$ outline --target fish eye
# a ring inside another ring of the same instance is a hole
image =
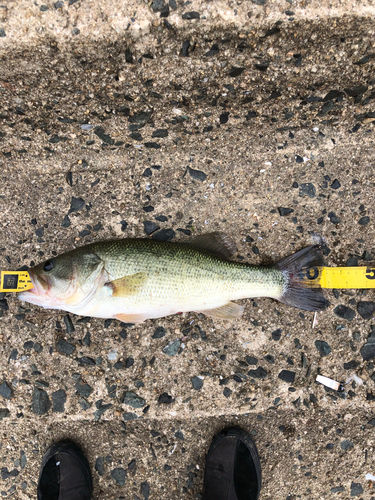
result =
[[[48,260],[44,265],[43,269],[47,272],[52,270],[54,266],[54,261],[52,260]]]

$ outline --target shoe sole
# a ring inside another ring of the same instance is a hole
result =
[[[93,489],[93,485],[91,471],[90,466],[86,457],[81,449],[77,444],[72,441],[68,440],[63,440],[53,444],[49,447],[45,453],[41,464],[39,477],[38,484],[38,490],[42,471],[48,460],[58,453],[66,453],[72,455],[81,465],[86,474],[89,485],[89,489],[92,496]]]
[[[249,433],[240,428],[236,427],[230,427],[223,430],[216,435],[214,437],[206,457],[206,462],[208,461],[211,455],[215,448],[222,439],[228,437],[239,439],[249,450],[254,463],[257,475],[258,485],[258,492],[260,492],[262,483],[261,467],[260,463],[259,454],[255,443],[251,437]]]

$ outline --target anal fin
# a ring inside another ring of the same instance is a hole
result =
[[[200,312],[207,316],[220,319],[226,319],[231,320],[240,318],[242,316],[244,309],[243,307],[233,302],[230,302],[220,307],[211,309],[203,310],[195,312]]]
[[[148,316],[143,314],[132,314],[120,313],[115,315],[115,318],[123,322],[128,323],[138,324],[144,322],[147,318],[148,320]]]

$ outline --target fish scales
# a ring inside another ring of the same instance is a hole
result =
[[[315,311],[327,308],[327,302],[322,294],[312,289],[304,269],[321,262],[320,252],[316,246],[306,248],[272,266],[257,267],[246,263],[227,260],[233,253],[229,240],[217,233],[198,237],[189,244],[157,241],[146,239],[127,239],[94,243],[71,251],[53,258],[29,270],[34,289],[20,293],[20,299],[47,308],[55,308],[86,316],[105,318],[116,318],[123,321],[139,323],[149,318],[157,318],[180,312],[197,311],[213,317],[231,319],[239,317],[244,308],[230,301],[252,297],[271,297],[293,306]]]
[[[93,244],[93,250],[105,263],[105,267],[112,279],[143,272],[148,276],[147,284],[133,300],[143,297],[156,301],[165,300],[182,303],[191,301],[195,303],[208,295],[221,296],[221,302],[225,303],[231,300],[253,296],[281,296],[284,278],[281,271],[274,268],[252,266],[246,263],[240,263],[221,259],[210,253],[193,247],[186,244],[178,245],[171,243],[136,239],[134,240],[121,240],[108,244]],[[201,301],[200,308],[204,305]]]

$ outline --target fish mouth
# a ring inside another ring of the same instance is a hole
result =
[[[18,293],[18,298],[23,301],[27,302],[47,308],[52,308],[52,306],[49,307],[48,303],[51,302],[51,298],[50,298],[48,293],[50,289],[50,285],[47,280],[47,279],[42,276],[36,276],[32,270],[28,270],[29,274],[33,287],[32,289]]]
[[[42,275],[40,276],[36,276],[32,270],[29,270],[29,272],[30,278],[34,287],[30,291],[30,292],[41,296],[43,295],[47,295],[50,289],[50,284],[47,278]]]
[[[34,272],[31,269],[27,272],[29,273],[30,279],[34,287],[30,289],[26,292],[28,293],[40,296],[47,295],[50,288],[50,286],[48,282],[47,279],[42,276],[36,276]],[[23,294],[21,293],[27,293],[22,291],[19,295]]]

